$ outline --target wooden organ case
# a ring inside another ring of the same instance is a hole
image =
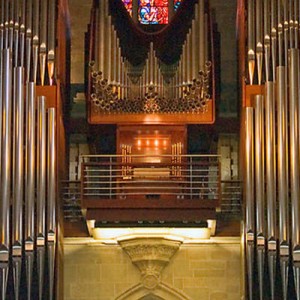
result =
[[[95,1],[91,12],[91,22],[88,32],[89,49],[87,77],[88,105],[88,123],[99,126],[110,124],[117,125],[116,142],[116,153],[83,158],[82,177],[82,206],[87,209],[87,219],[111,222],[115,221],[126,222],[148,221],[155,222],[161,221],[165,222],[200,221],[215,217],[215,209],[218,203],[219,182],[218,161],[216,157],[195,156],[189,155],[187,147],[187,124],[213,124],[215,119],[215,95],[213,37],[208,1],[203,0],[183,1],[173,17],[166,25],[154,24],[144,25],[131,18],[121,0]],[[102,185],[92,181],[92,173],[102,177]],[[215,183],[209,183],[208,176],[213,176]]]

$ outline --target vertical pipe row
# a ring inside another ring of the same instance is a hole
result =
[[[297,298],[300,299],[300,274],[299,270],[300,254],[300,232],[299,171],[299,133],[300,125],[299,91],[300,78],[299,69],[299,1],[289,0],[248,0],[247,15],[247,50],[245,54],[248,65],[248,82],[253,85],[255,80],[260,85],[265,83],[265,118],[264,123],[265,137],[264,146],[267,160],[263,163],[255,165],[255,180],[256,202],[252,205],[257,208],[254,217],[256,224],[257,248],[259,244],[259,239],[264,220],[262,211],[265,215],[267,223],[268,257],[272,300],[275,296],[275,254],[277,250],[280,258],[280,268],[282,284],[283,299],[288,299],[290,291],[289,272],[293,274]],[[265,189],[266,193],[266,209],[262,208],[260,178],[261,166],[265,165],[266,169]],[[256,122],[255,127],[256,144],[255,149],[255,161],[259,162],[262,156],[256,147],[261,142]],[[260,111],[258,103],[259,95],[253,95],[255,100],[255,115],[258,123]],[[246,228],[250,228],[252,224],[246,201]],[[254,73],[253,54],[256,58],[257,66]],[[245,193],[252,195],[252,190],[245,186]],[[293,270],[289,271],[289,261],[292,261]],[[252,45],[255,38],[256,48]],[[279,248],[275,247],[278,240]],[[260,299],[262,296],[262,291],[260,291]],[[265,52],[262,58],[261,52]],[[263,265],[259,264],[259,270]],[[261,65],[266,67],[262,70]],[[260,259],[258,248],[258,259]],[[261,13],[263,8],[263,18]],[[262,29],[264,38],[262,39]]]
[[[55,0],[15,0],[7,1],[1,0],[0,5],[0,100],[0,160],[1,164],[0,179],[1,192],[0,211],[0,255],[1,299],[7,298],[7,284],[9,271],[13,274],[14,299],[19,300],[23,258],[26,266],[27,299],[33,299],[32,286],[32,280],[35,270],[32,266],[37,255],[40,273],[39,292],[39,299],[43,299],[43,262],[45,258],[45,245],[49,239],[48,257],[50,274],[50,299],[53,299],[55,248],[53,243],[55,239],[56,221],[55,206],[56,197],[55,125],[55,114],[54,109],[49,110],[48,130],[51,131],[47,141],[46,103],[45,97],[41,97],[42,104],[39,104],[39,117],[37,121],[35,84],[31,79],[44,81],[47,41],[51,45],[54,55],[55,39]],[[44,55],[40,62],[40,68],[41,79],[37,79],[37,57]],[[47,24],[47,18],[51,19],[53,24]],[[36,161],[39,170],[36,175]],[[50,230],[46,236],[46,227]],[[47,165],[45,161],[51,156]],[[48,206],[46,217],[46,202]],[[10,269],[10,261],[12,261],[12,268]],[[47,17],[48,12],[51,17]]]
[[[119,76],[124,81],[120,83],[116,80],[119,66],[122,66],[121,59],[116,59],[119,51],[118,45],[120,42],[117,36],[117,26],[114,26],[113,19],[110,13],[108,0],[96,1],[93,8],[93,19],[96,23],[94,36],[93,49],[96,54],[90,57],[95,60],[94,65],[96,70],[102,72],[103,79],[113,86],[113,91],[118,91],[119,99],[124,97],[125,90],[130,90],[130,94],[132,98],[144,97],[150,84],[159,97],[165,97],[166,95],[174,97],[183,97],[184,91],[188,90],[193,81],[198,79],[198,73],[201,69],[202,73],[206,71],[206,60],[208,60],[208,48],[209,44],[208,23],[209,19],[206,10],[205,1],[201,0],[194,7],[195,11],[193,20],[186,36],[177,70],[173,71],[173,66],[166,66],[163,70],[160,66],[161,63],[157,57],[153,45],[153,41],[150,41],[149,51],[144,66],[144,71],[139,65],[140,70],[136,71],[134,67],[131,68],[139,79],[136,84],[128,78],[128,69],[125,64],[125,78]],[[164,78],[166,69],[167,80]],[[173,72],[173,78],[169,77]],[[128,85],[124,84],[126,80]],[[122,85],[124,92],[122,92]]]
[[[10,1],[3,1],[1,9],[1,35],[3,38],[4,48],[10,48],[13,52],[13,66],[25,66],[26,70],[25,77],[27,82],[31,80],[35,81],[38,80],[43,86],[45,82],[45,77],[48,69],[49,84],[52,85],[54,78],[55,50],[56,9],[56,0],[14,0]]]

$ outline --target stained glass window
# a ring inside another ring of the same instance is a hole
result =
[[[125,7],[130,15],[131,17],[132,15],[132,0],[122,0],[124,4]]]
[[[138,12],[139,22],[142,24],[168,24],[168,0],[139,0],[139,8]]]
[[[182,1],[183,0],[174,0],[174,8],[175,12],[180,5]]]

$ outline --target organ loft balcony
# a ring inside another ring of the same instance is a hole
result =
[[[159,222],[198,221],[215,218],[215,209],[218,205],[220,192],[220,172],[218,156],[212,155],[208,156],[202,155],[162,155],[158,156],[132,155],[125,153],[121,155],[107,155],[83,156],[81,167],[81,198],[82,208],[86,209],[86,218],[95,220],[131,222],[146,221]]]

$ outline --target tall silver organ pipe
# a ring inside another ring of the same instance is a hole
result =
[[[1,140],[2,138],[1,169],[2,167],[1,176],[1,197],[0,210],[1,214],[0,225],[1,233],[0,256],[2,262],[4,262],[3,266],[1,266],[2,280],[1,289],[2,299],[5,299],[7,281],[10,243],[10,208],[11,186],[12,165],[11,160],[11,139],[12,105],[11,101],[12,79],[12,62],[11,54],[9,49],[5,49],[1,52],[3,64],[3,69],[0,71],[3,72],[3,80],[2,117],[2,133]]]
[[[253,240],[254,226],[254,152],[253,154],[254,148],[254,141],[253,133],[254,135],[253,122],[253,117],[254,113],[252,107],[246,107],[245,112],[245,133],[246,137],[245,142],[245,170],[244,179],[245,189],[247,192],[245,195],[246,217],[246,230],[247,240]]]
[[[14,277],[15,299],[19,299],[19,292],[21,272],[21,259],[22,255],[23,233],[23,197],[24,185],[23,187],[24,179],[24,153],[23,149],[24,141],[24,81],[23,75],[24,73],[22,67],[17,67],[15,70],[15,99],[14,116],[15,114],[14,131],[13,133],[15,138],[14,149],[14,161],[15,161],[13,173],[13,189],[12,193],[13,197],[13,229],[12,250],[14,269]]]
[[[274,83],[270,81],[266,81],[265,86],[265,157],[266,181],[265,179],[266,191],[265,197],[266,201],[267,213],[267,218],[266,222],[267,226],[267,239],[268,263],[270,289],[271,299],[274,299],[275,295],[276,256],[277,244],[276,239],[277,235],[276,224],[277,219],[276,216],[276,165],[275,138],[276,134],[275,129],[275,87]]]
[[[285,79],[285,67],[277,67],[277,105],[278,109],[277,114],[277,120],[278,124],[277,127],[278,157],[278,189],[279,211],[279,235],[280,243],[286,243],[288,240],[288,224],[289,220],[288,215],[288,189],[286,177],[288,176],[287,171],[287,154],[286,149],[287,139],[286,130],[288,123],[287,124],[286,114],[285,107],[286,109],[285,86],[286,86]]]
[[[244,122],[245,144],[245,149],[244,168],[245,172],[243,180],[244,182],[244,188],[248,192],[244,194],[245,208],[245,221],[246,219],[245,228],[245,241],[246,245],[245,249],[247,254],[246,257],[246,268],[248,276],[247,284],[248,284],[249,295],[249,299],[252,300],[253,298],[251,293],[253,282],[253,272],[254,248],[253,250],[254,242],[254,230],[255,226],[254,213],[254,154],[254,115],[253,107],[246,107],[244,110]]]
[[[264,204],[265,206],[264,199],[264,136],[264,102],[264,97],[261,95],[256,95],[254,100],[255,112],[255,139],[254,137],[255,145],[255,189],[256,211],[256,233],[257,251],[258,273],[259,289],[260,299],[263,299],[264,291],[264,284],[263,286],[264,278],[264,255],[265,237]]]
[[[12,80],[12,76],[11,55],[9,49],[3,49],[2,52],[3,70],[1,70],[3,73],[3,87],[2,120],[2,148],[1,167],[2,169],[1,176],[1,237],[2,235],[1,243],[4,248],[8,251],[10,245],[9,224],[9,211],[11,188],[11,139],[12,105],[11,100]]]
[[[53,299],[54,278],[55,258],[55,249],[56,227],[56,206],[55,202],[56,196],[56,147],[55,120],[56,116],[55,112],[55,108],[48,108],[48,123],[47,146],[48,150],[47,151],[48,155],[47,160],[47,189],[48,193],[47,214],[47,228],[48,248],[49,282],[49,299]]]
[[[263,154],[264,148],[264,128],[263,124],[264,98],[262,95],[256,95],[255,98],[255,144],[255,186],[256,212],[256,223],[257,237],[258,243],[264,244],[264,233],[265,235],[264,228],[264,152]]]
[[[25,245],[26,267],[27,291],[27,299],[31,298],[31,291],[33,272],[33,264],[34,252],[33,254],[36,233],[35,232],[35,186],[36,176],[35,172],[36,168],[36,129],[35,131],[36,123],[36,103],[35,84],[32,82],[28,82],[26,86],[26,158],[26,163],[25,170],[26,168],[25,187]]]
[[[37,253],[39,281],[39,300],[43,299],[43,290],[44,276],[45,262],[44,258],[45,252],[44,245],[45,247],[46,211],[46,170],[46,125],[47,127],[46,118],[46,100],[44,96],[39,96],[37,100],[38,108],[37,114],[38,112],[37,143],[37,208]]]
[[[276,236],[276,167],[275,144],[275,96],[274,91],[275,87],[273,82],[270,81],[265,83],[265,134],[266,166],[266,190],[267,208],[268,206],[267,215],[267,227],[268,233],[267,235],[269,243],[269,248],[276,250],[271,246],[275,246],[274,243]]]

